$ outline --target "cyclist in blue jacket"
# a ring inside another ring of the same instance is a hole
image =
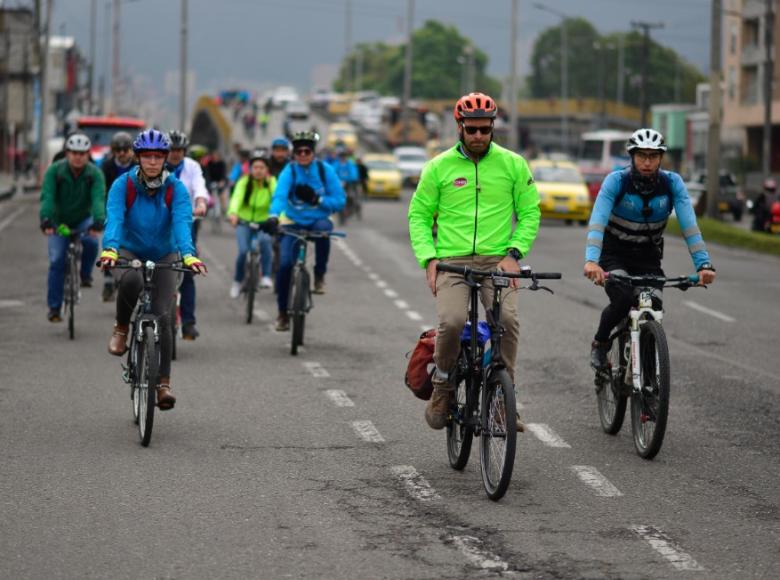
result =
[[[280,174],[270,207],[269,220],[278,224],[279,217],[284,214],[293,229],[321,232],[333,231],[333,224],[328,217],[345,206],[345,193],[338,177],[330,165],[322,161],[313,159],[319,135],[313,131],[298,132],[292,137],[293,159]],[[276,328],[279,332],[289,330],[289,320],[287,312],[290,277],[299,241],[291,235],[282,235],[280,245],[280,260],[276,283],[278,310]],[[330,250],[330,239],[322,238],[315,241],[315,293],[324,293],[324,282]]]
[[[610,173],[603,182],[592,211],[586,245],[584,275],[598,285],[604,285],[605,271],[631,275],[664,275],[660,265],[663,254],[663,234],[670,214],[674,209],[690,254],[703,286],[715,280],[715,272],[698,226],[689,195],[680,176],[676,173],[659,169],[666,147],[662,134],[654,130],[643,128],[634,132],[628,141],[627,149],[631,159],[631,167]],[[633,300],[633,288],[608,283],[605,290],[611,302],[602,312],[600,323],[591,346],[591,365],[596,371],[606,368],[610,331],[629,313]]]
[[[158,130],[150,129],[140,133],[132,144],[140,165],[113,182],[108,196],[106,225],[100,262],[103,270],[114,267],[118,258],[173,262],[177,261],[181,253],[183,263],[195,273],[206,273],[205,264],[197,257],[192,239],[192,204],[186,186],[163,167],[171,147],[168,138]],[[158,394],[157,399],[160,410],[172,409],[177,399],[170,392],[170,374],[172,351],[170,311],[176,291],[177,272],[160,268],[154,275],[155,286],[152,305],[153,312],[160,317],[160,334],[161,338]],[[131,315],[143,286],[142,274],[135,270],[124,270],[119,278],[116,306],[116,319],[108,349],[111,354],[121,356],[127,351],[127,336]]]

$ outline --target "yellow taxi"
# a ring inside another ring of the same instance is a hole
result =
[[[329,126],[327,136],[326,147],[333,148],[341,143],[351,151],[355,151],[358,144],[358,137],[354,126],[349,123],[334,123]]]
[[[387,197],[396,199],[400,199],[403,179],[401,171],[398,165],[398,160],[394,155],[386,154],[367,154],[363,156],[363,162],[368,169],[367,189],[366,193],[368,197]]]
[[[593,205],[583,176],[577,166],[573,162],[541,159],[530,162],[530,167],[539,193],[541,214],[542,218],[563,219],[568,225],[576,221],[583,225],[587,225]]]

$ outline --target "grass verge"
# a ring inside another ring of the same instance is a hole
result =
[[[710,218],[703,217],[696,219],[706,243],[716,243],[726,246],[740,248],[773,255],[780,256],[780,236],[774,236],[746,230]],[[681,236],[679,224],[673,217],[668,223],[667,231],[671,234]]]

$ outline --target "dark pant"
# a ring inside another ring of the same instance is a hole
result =
[[[184,273],[179,291],[181,295],[180,308],[182,325],[195,324],[196,320],[195,315],[196,293],[194,278],[194,274],[190,273]],[[197,244],[200,221],[194,220],[192,226],[192,235],[193,245]]]
[[[279,312],[286,313],[288,306],[289,290],[292,268],[298,257],[300,243],[298,239],[289,235],[283,235],[280,242],[280,256],[276,282],[277,298]],[[326,273],[330,250],[330,238],[322,238],[315,240],[315,260],[314,273],[316,277],[322,277]],[[333,228],[332,222],[328,219],[321,219],[308,226],[301,226],[296,223],[293,227],[297,230],[304,230],[316,232],[330,232]]]
[[[176,290],[177,273],[172,270],[155,270],[153,278],[155,286],[152,299],[152,312],[159,317],[160,347],[160,366],[159,373],[161,377],[170,377],[171,368],[172,346],[171,309]],[[136,270],[118,270],[118,291],[116,303],[116,321],[118,325],[125,326],[129,324],[131,316],[143,287],[143,273]],[[163,257],[159,262],[175,262],[178,258],[178,254],[172,253]],[[138,258],[133,253],[121,249],[120,256],[129,259]]]
[[[48,236],[48,250],[49,264],[47,302],[49,308],[59,310],[63,303],[65,271],[67,264],[67,252],[69,245],[69,238],[55,234]],[[86,233],[93,220],[90,216],[75,228],[71,228],[73,232],[81,232],[82,254],[80,268],[80,276],[82,280],[89,280],[98,254],[98,240]]]

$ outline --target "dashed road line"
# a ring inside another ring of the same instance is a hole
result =
[[[401,299],[395,299],[394,302],[395,306],[400,309],[404,310],[409,308],[409,304],[405,301]]]
[[[270,315],[266,312],[263,310],[258,308],[254,308],[253,312],[254,316],[258,318],[258,320],[263,322],[271,320],[270,319]]]
[[[416,311],[410,310],[406,310],[405,313],[407,317],[414,321],[418,321],[422,320],[422,316],[418,313]]]
[[[0,232],[4,229],[9,225],[20,215],[25,211],[25,207],[23,206],[18,208],[5,218],[0,224]]]
[[[385,440],[374,425],[371,420],[360,420],[354,421],[351,424],[356,433],[364,440],[371,443],[383,443]]]
[[[575,465],[570,467],[581,481],[591,488],[599,497],[618,497],[624,495],[615,486],[594,467],[582,465]]]
[[[325,393],[337,407],[354,407],[355,405],[353,401],[349,398],[343,390],[326,390]]]
[[[736,322],[736,319],[732,317],[722,313],[715,310],[710,309],[694,301],[684,300],[683,303],[690,308],[708,315],[723,321],[731,323]]]
[[[315,377],[321,378],[324,377],[330,377],[329,373],[319,362],[309,361],[307,362],[302,362],[302,365]]]
[[[675,568],[679,571],[704,571],[705,568],[698,564],[694,558],[683,551],[669,536],[659,529],[652,526],[635,525],[629,529],[648,542],[654,550],[655,550]]]
[[[398,293],[395,291],[389,288],[385,288],[384,290],[384,294],[388,297],[393,299],[398,297]]]
[[[379,288],[382,289],[387,288],[388,285],[386,281],[380,279],[375,281],[375,285]]]
[[[369,279],[375,281],[380,279],[380,276],[376,273],[372,272],[368,274]]]
[[[22,306],[25,304],[21,300],[9,299],[0,299],[0,308],[9,308]]]
[[[566,442],[551,428],[547,424],[537,423],[531,423],[527,425],[527,429],[532,433],[543,443],[548,446],[558,448],[570,448],[571,446]]]
[[[451,540],[472,565],[484,570],[490,570],[505,571],[509,569],[509,564],[496,555],[489,552],[478,538],[472,536],[462,535],[451,536]]]
[[[433,489],[429,483],[413,466],[407,465],[400,465],[391,468],[392,472],[401,480],[410,496],[419,501],[428,501],[441,499],[440,495]]]

